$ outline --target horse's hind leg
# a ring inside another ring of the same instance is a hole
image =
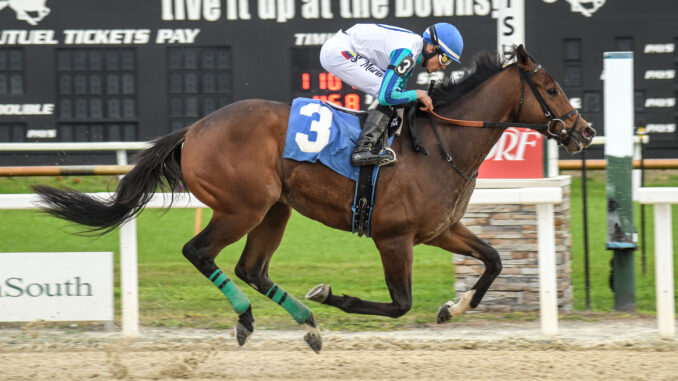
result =
[[[309,308],[278,286],[269,278],[268,271],[270,260],[274,252],[280,244],[285,228],[291,214],[291,207],[277,202],[268,212],[261,223],[248,234],[246,245],[235,270],[236,275],[255,289],[281,306],[293,317],[296,322],[304,327],[307,332],[304,339],[314,351],[319,352],[322,345],[321,337],[313,316]]]
[[[463,294],[459,302],[455,304],[451,301],[446,302],[439,310],[437,319],[438,323],[442,323],[454,317],[465,313],[468,309],[477,307],[494,280],[500,273],[502,269],[502,265],[498,252],[479,238],[460,222],[452,226],[445,232],[426,244],[439,247],[454,253],[471,256],[480,260],[485,264],[485,270],[470,291]]]
[[[368,301],[346,295],[338,296],[333,294],[331,288],[327,285],[321,284],[309,291],[306,298],[317,302],[334,306],[348,313],[366,314],[386,316],[395,318],[403,315],[410,310],[412,303],[411,287],[412,279],[413,245],[411,237],[400,237],[381,240],[374,239],[381,256],[386,282],[392,301],[388,303]]]
[[[254,321],[251,310],[251,303],[247,297],[216,265],[214,259],[224,247],[238,240],[258,222],[255,218],[245,219],[214,212],[213,216],[207,227],[186,244],[183,249],[184,256],[227,297],[239,317],[236,332],[250,332],[246,335],[238,334],[237,338],[240,345],[244,344],[247,338],[253,331],[253,325]]]

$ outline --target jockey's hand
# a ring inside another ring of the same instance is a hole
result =
[[[419,102],[422,106],[419,108],[423,111],[433,111],[433,105],[432,100],[428,94],[427,91],[421,90],[416,90],[418,103]]]

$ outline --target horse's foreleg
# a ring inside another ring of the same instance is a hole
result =
[[[334,306],[346,312],[352,313],[378,315],[396,318],[401,316],[410,310],[412,303],[411,287],[413,252],[413,246],[411,238],[403,238],[375,241],[380,252],[386,281],[392,301],[391,303],[384,303],[368,301],[346,295],[338,296],[334,295],[328,285],[318,285],[307,294],[307,298],[314,301]]]
[[[458,222],[442,234],[426,244],[438,247],[459,254],[472,256],[482,261],[485,266],[485,270],[471,290],[463,294],[459,302],[455,304],[450,300],[440,308],[437,319],[439,324],[464,313],[469,309],[477,307],[480,302],[494,280],[500,273],[502,269],[502,265],[498,252],[479,238],[460,222]]]
[[[215,212],[208,226],[183,247],[183,255],[227,297],[239,317],[236,329],[239,344],[243,345],[248,337],[253,331],[253,325],[254,321],[251,310],[251,304],[247,296],[216,266],[214,259],[224,247],[236,241],[244,235],[252,226],[241,219],[233,218]],[[243,335],[242,332],[250,332]]]
[[[248,234],[245,247],[235,270],[236,275],[256,290],[284,308],[298,324],[302,325],[307,332],[304,339],[314,351],[319,352],[322,346],[322,340],[311,310],[298,300],[270,280],[268,273],[268,269],[271,257],[279,245],[291,213],[290,207],[277,202],[268,212],[260,224]]]

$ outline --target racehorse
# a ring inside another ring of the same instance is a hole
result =
[[[13,9],[16,13],[17,20],[23,20],[32,25],[36,25],[50,13],[50,9],[45,4],[47,0],[0,0],[0,10],[8,6]],[[35,13],[34,17],[29,13]]]
[[[231,104],[203,118],[191,126],[158,139],[152,147],[142,152],[134,169],[121,180],[113,198],[103,201],[72,190],[35,186],[47,211],[59,217],[91,227],[93,232],[107,233],[140,212],[159,187],[172,190],[182,183],[201,201],[213,209],[213,215],[207,227],[183,247],[183,255],[225,294],[239,317],[236,328],[238,342],[242,346],[254,328],[250,301],[215,264],[215,258],[224,247],[247,235],[246,245],[234,271],[239,278],[286,309],[307,331],[305,341],[318,353],[322,342],[313,314],[305,305],[274,283],[268,276],[269,262],[281,240],[292,209],[335,229],[350,231],[352,224],[351,204],[354,196],[354,182],[319,164],[282,159],[291,105],[265,100],[246,100]],[[520,45],[514,52],[517,63],[504,66],[496,56],[486,53],[475,57],[474,67],[461,81],[440,83],[430,91],[436,109],[441,115],[474,120],[493,120],[495,129],[446,126],[434,134],[431,129],[420,128],[420,141],[425,145],[442,144],[453,154],[454,168],[442,155],[417,153],[413,147],[413,137],[408,122],[392,145],[400,160],[395,166],[383,167],[377,183],[371,230],[371,236],[381,256],[386,283],[392,299],[390,303],[369,301],[347,295],[337,296],[328,285],[318,285],[306,295],[308,299],[337,307],[345,312],[400,317],[411,308],[413,246],[419,244],[432,245],[451,252],[475,257],[484,263],[485,270],[471,290],[464,293],[458,303],[446,302],[439,310],[437,320],[443,322],[476,307],[502,268],[499,253],[466,228],[461,221],[476,183],[477,170],[506,127],[522,123],[543,126],[542,133],[556,139],[570,152],[577,152],[589,145],[595,132],[571,105],[559,85]],[[415,120],[420,125],[433,123],[420,114]]]

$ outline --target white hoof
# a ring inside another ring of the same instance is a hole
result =
[[[456,304],[451,301],[449,301],[442,305],[438,311],[437,320],[438,323],[442,323],[447,321],[451,319],[462,315],[470,309],[470,303],[472,298],[475,293],[475,290],[471,290],[464,293]]]

